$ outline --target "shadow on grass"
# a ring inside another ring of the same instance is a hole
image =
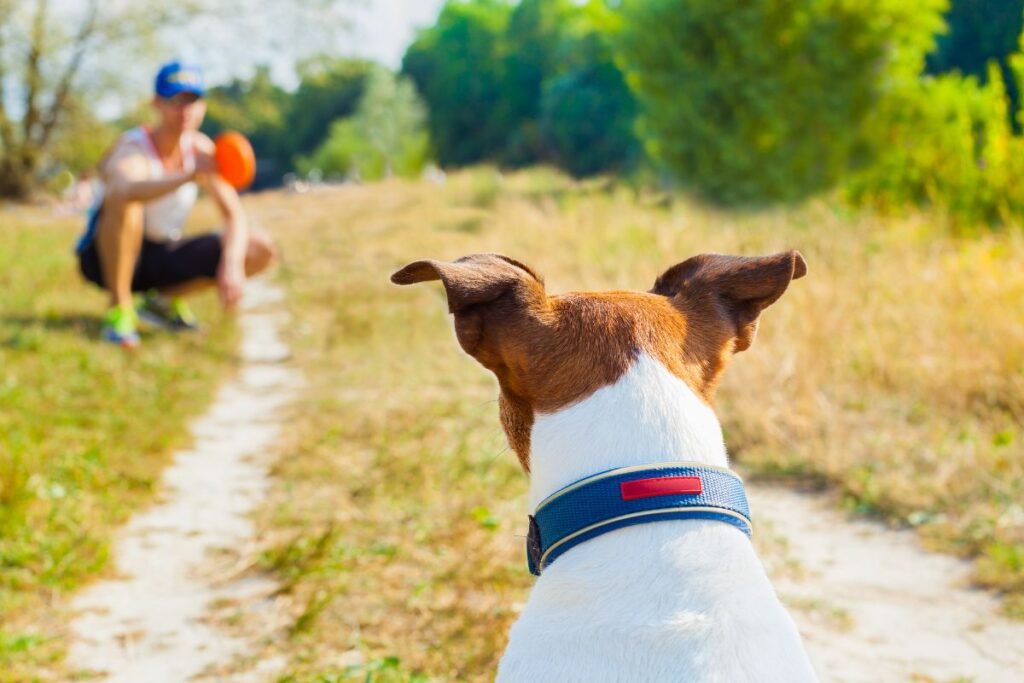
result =
[[[74,337],[89,342],[101,343],[102,318],[98,315],[83,313],[51,314],[10,314],[0,315],[0,349],[31,351],[43,349],[43,337],[52,334]],[[242,358],[234,348],[225,349],[221,345],[208,343],[205,334],[181,333],[179,340],[186,351],[191,354],[203,354],[219,362],[234,365],[241,364]],[[150,337],[177,334],[172,332],[143,329],[143,340]]]

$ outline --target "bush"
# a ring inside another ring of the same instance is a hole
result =
[[[368,76],[365,91],[353,117],[335,120],[324,143],[309,158],[300,158],[298,168],[306,174],[316,168],[329,177],[351,177],[363,180],[377,180],[395,175],[406,177],[417,177],[429,160],[429,138],[425,129],[425,111],[410,82],[383,69],[376,69]]]
[[[1024,209],[1024,190],[1017,181],[1024,170],[1024,140],[1012,133],[1008,109],[1008,99],[999,67],[992,63],[986,85],[980,85],[975,78],[949,74],[934,78],[926,77],[891,100],[877,132],[879,152],[875,163],[853,178],[848,187],[848,196],[858,203],[871,203],[887,211],[909,205],[927,205],[947,211],[958,224],[1009,222]]]
[[[625,169],[638,154],[639,149],[632,131],[635,114],[635,104],[626,89],[620,73],[609,63],[593,63],[547,81],[541,103],[541,134],[555,161],[568,172],[577,177],[583,177],[602,172]]]
[[[642,105],[641,136],[649,153],[668,167],[684,184],[705,197],[723,203],[754,203],[798,199],[836,184],[849,169],[869,162],[871,150],[864,126],[871,112],[902,81],[917,76],[941,22],[942,0],[905,3],[900,0],[727,0],[711,3],[690,0],[625,0],[618,44],[630,87]]]
[[[415,83],[420,94],[429,105],[430,136],[436,145],[439,162],[443,165],[467,165],[498,157],[504,146],[507,128],[501,113],[503,97],[499,45],[510,11],[509,5],[499,0],[474,0],[470,2],[446,2],[434,26],[422,31],[404,55],[402,69]]]
[[[592,5],[579,10],[573,31],[567,31],[563,41],[567,58],[559,70],[553,72],[545,79],[540,103],[540,134],[548,151],[547,161],[554,162],[576,177],[630,169],[641,155],[640,146],[634,133],[637,105],[614,59],[613,50],[607,31],[611,15]]]
[[[430,127],[440,163],[446,166],[460,166],[487,161],[513,167],[552,162],[578,176],[624,169],[640,151],[633,130],[636,104],[615,62],[606,27],[613,12],[599,0],[582,5],[574,0],[523,0],[515,5],[501,0],[451,0],[445,4],[435,25],[420,33],[403,58],[403,71],[412,77],[430,109]]]

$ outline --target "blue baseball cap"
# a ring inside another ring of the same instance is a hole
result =
[[[177,61],[172,61],[163,65],[157,74],[155,81],[155,94],[162,98],[169,99],[182,92],[192,93],[201,97],[205,94],[205,81],[201,67],[195,64],[190,64]]]

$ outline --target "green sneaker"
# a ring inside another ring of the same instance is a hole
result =
[[[196,317],[187,304],[181,299],[168,299],[151,290],[143,295],[136,308],[139,318],[145,322],[159,328],[174,331],[199,331],[200,326]]]
[[[138,319],[134,308],[129,306],[114,306],[106,313],[102,330],[102,337],[105,341],[119,345],[123,348],[132,349],[136,348],[140,342],[137,326]]]

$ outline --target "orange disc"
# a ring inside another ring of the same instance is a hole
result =
[[[230,184],[237,189],[241,190],[249,186],[255,175],[256,165],[254,151],[246,137],[236,131],[226,131],[217,136],[215,143],[215,158],[219,174]]]

